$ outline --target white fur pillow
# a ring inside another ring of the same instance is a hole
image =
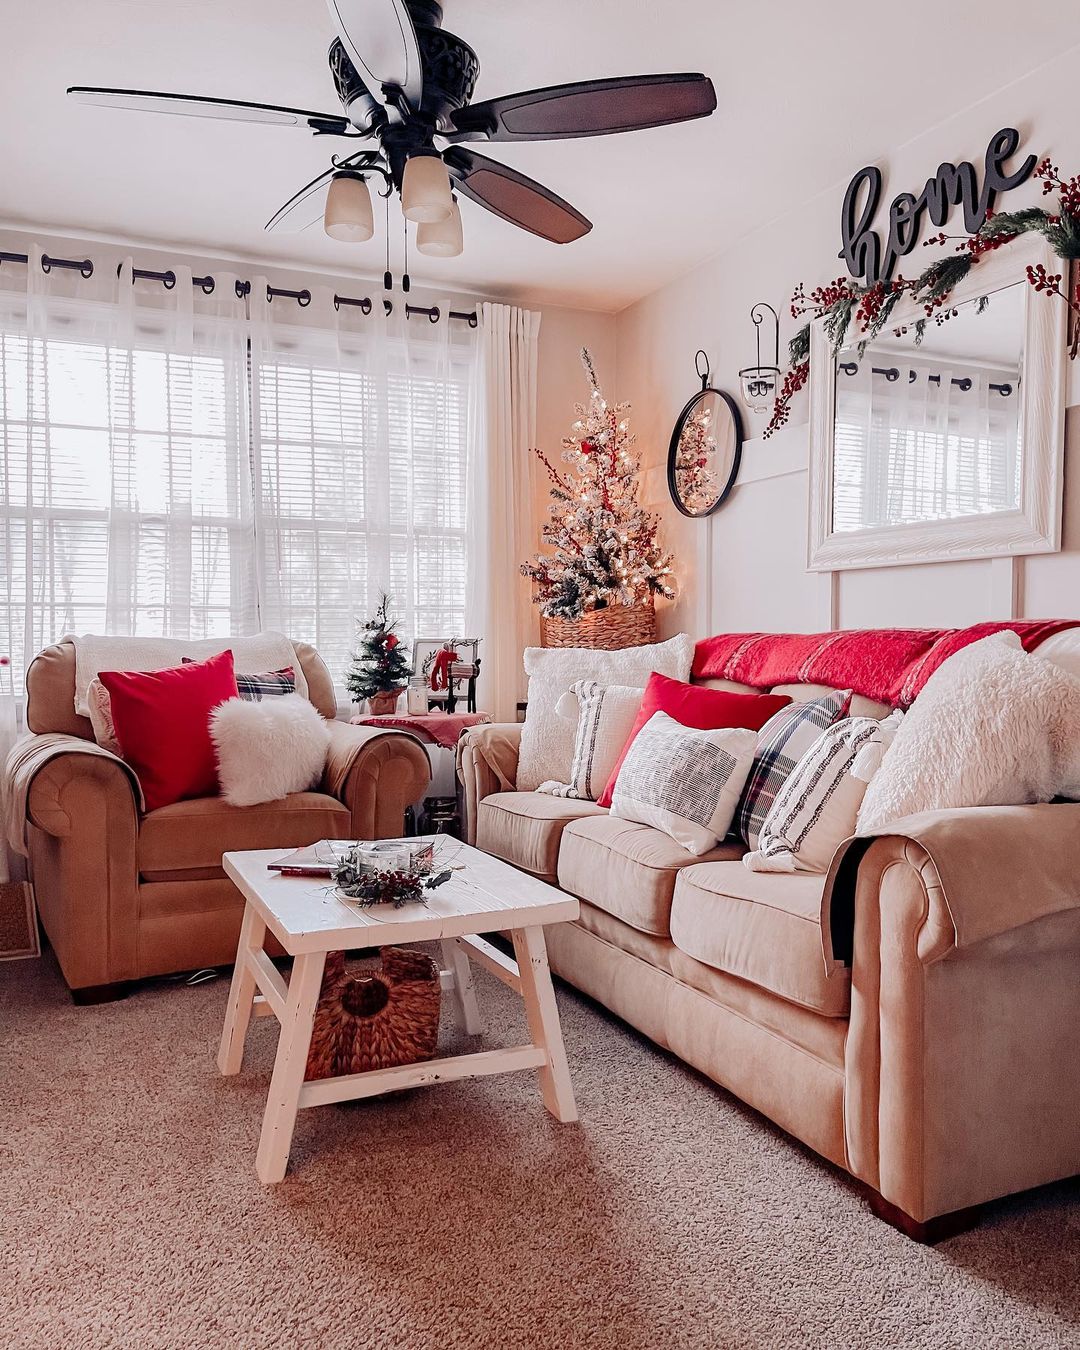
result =
[[[524,655],[525,670],[529,677],[527,718],[522,730],[516,786],[519,791],[533,791],[546,781],[569,782],[576,735],[576,724],[557,716],[556,705],[574,682],[584,680],[643,689],[654,671],[681,681],[688,680],[695,646],[689,634],[681,634],[664,642],[612,651],[581,648],[526,648]]]
[[[289,794],[310,789],[323,774],[330,735],[323,718],[305,696],[297,693],[257,702],[235,698],[227,700],[211,713],[210,734],[216,750],[221,796],[233,806],[246,806],[283,798]]]
[[[968,806],[1021,804],[1049,800],[1056,795],[1074,796],[1080,786],[1080,681],[1037,655],[1026,653],[1014,632],[998,633],[962,648],[935,671],[907,714],[866,791],[858,817],[857,834],[876,834],[898,819],[918,812]]]

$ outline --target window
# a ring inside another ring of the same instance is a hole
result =
[[[0,293],[0,651],[11,655],[17,683],[37,650],[70,631],[207,637],[272,628],[316,644],[339,681],[355,644],[356,621],[371,612],[383,587],[392,594],[406,635],[464,632],[467,467],[473,371],[471,334],[463,324],[455,335],[409,332],[391,341],[379,327],[363,337],[280,326],[266,342],[253,323],[146,309],[51,298],[31,320],[24,296]]]

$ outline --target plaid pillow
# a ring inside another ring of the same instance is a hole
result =
[[[264,697],[290,694],[296,691],[295,669],[290,666],[282,669],[270,672],[254,674],[235,673],[239,697],[247,701],[261,701]]]
[[[735,824],[738,832],[751,850],[756,850],[762,826],[780,789],[804,755],[835,720],[845,715],[851,698],[851,690],[834,692],[802,703],[792,704],[776,713],[759,732],[753,762],[736,811]]]
[[[263,697],[290,694],[296,691],[295,667],[289,666],[275,671],[253,674],[235,673],[238,692],[238,696],[245,701],[262,701]],[[190,664],[194,659],[186,656],[181,659],[183,664]]]

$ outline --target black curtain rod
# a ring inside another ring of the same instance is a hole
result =
[[[872,374],[884,376],[889,383],[898,381],[902,372],[896,367],[883,368],[871,367]],[[964,392],[969,392],[975,382],[969,377],[953,377],[950,383]],[[1009,383],[989,383],[988,388],[998,393],[1003,397],[1009,397],[1013,391],[1013,385]],[[853,377],[860,367],[854,362],[845,362],[838,365],[841,372]],[[928,383],[941,384],[941,375],[932,373],[927,376]],[[914,383],[918,377],[918,371],[908,370],[908,384]]]
[[[93,260],[70,260],[41,255],[42,270],[47,273],[54,268],[79,271],[87,280],[94,275]],[[140,279],[158,281],[168,290],[175,288],[177,277],[173,270],[161,271],[132,268],[133,282]],[[312,298],[310,289],[290,290],[267,285],[267,301],[272,302],[275,297],[294,299],[301,308],[309,305]],[[339,310],[342,305],[360,308],[365,316],[373,310],[370,297],[354,298],[334,294],[334,307]],[[438,306],[423,307],[406,304],[405,308],[407,319],[415,315],[426,315],[431,323],[438,323],[442,313]],[[193,276],[192,283],[208,295],[214,293],[216,282],[212,275],[201,277]],[[451,311],[447,312],[449,318],[468,322],[473,329],[478,326],[477,312]],[[29,255],[0,251],[0,263],[7,262],[29,264]],[[241,299],[250,294],[251,282],[238,280],[235,284],[237,297]],[[393,312],[393,302],[384,298],[384,311],[387,316]],[[121,275],[123,264],[118,264],[117,276]]]

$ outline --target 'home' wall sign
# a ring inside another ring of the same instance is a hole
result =
[[[953,206],[962,206],[966,231],[973,235],[984,222],[998,192],[1008,191],[1025,182],[1036,166],[1036,155],[1029,155],[1013,173],[1005,173],[1004,164],[1017,150],[1021,138],[1015,128],[1002,128],[991,139],[985,152],[983,185],[980,192],[975,167],[969,162],[941,164],[918,197],[908,191],[895,196],[889,208],[889,228],[884,250],[879,236],[870,229],[879,202],[883,183],[881,171],[873,165],[860,169],[851,180],[844,197],[841,226],[843,247],[838,256],[844,259],[851,275],[869,284],[890,278],[898,258],[910,252],[918,242],[924,210],[936,227],[943,226]]]

